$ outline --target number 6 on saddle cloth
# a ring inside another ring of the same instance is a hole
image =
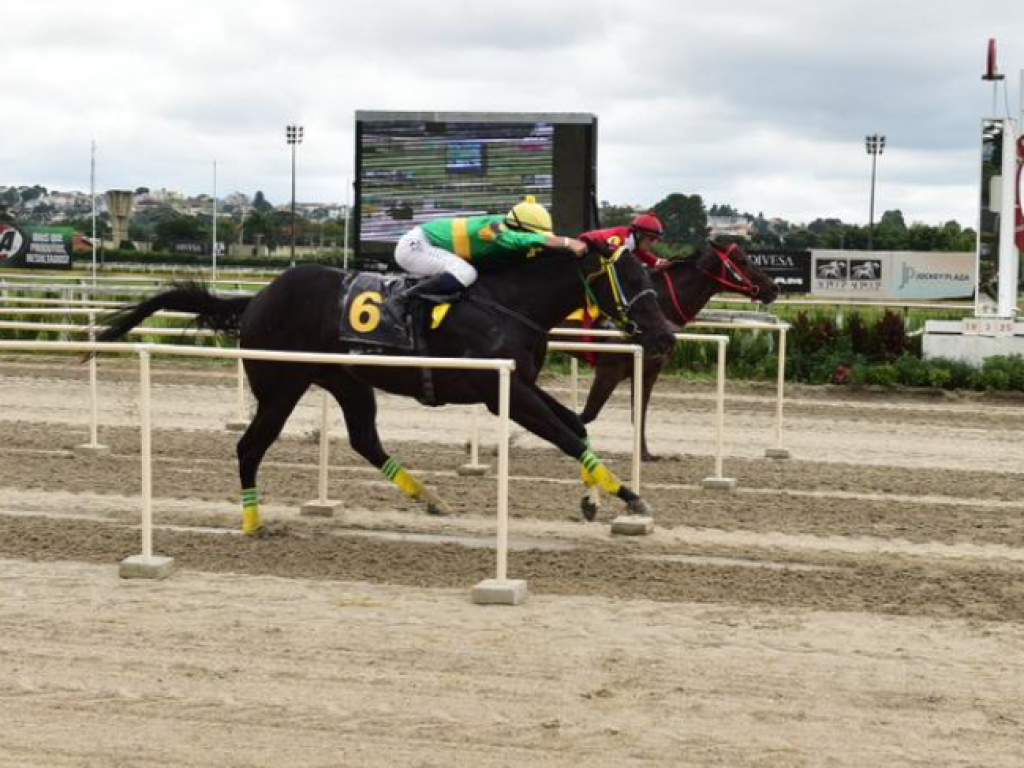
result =
[[[350,273],[344,275],[340,296],[339,338],[344,341],[374,348],[387,348],[409,351],[420,346],[416,338],[422,330],[423,313],[418,305],[413,307],[411,324],[413,329],[387,321],[387,316],[382,310],[382,306],[391,296],[404,292],[419,280],[406,276],[384,276],[371,273]],[[440,307],[435,307],[435,328],[443,314],[436,312]]]

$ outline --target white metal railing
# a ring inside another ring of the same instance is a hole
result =
[[[764,323],[744,321],[738,324],[714,321],[697,321],[686,326],[733,330],[762,330],[779,334],[779,340],[777,358],[775,447],[767,450],[769,457],[781,458],[789,455],[783,446],[786,336],[791,327],[788,323]],[[721,339],[728,343],[728,337],[712,334],[676,333],[675,337],[678,341],[702,343],[719,343],[718,375],[716,384],[717,400],[716,411],[724,423],[724,368],[724,350]],[[551,335],[622,338],[626,335],[616,330],[572,328],[558,327],[551,330]],[[579,369],[577,360],[573,358],[570,362],[571,396],[574,410],[578,410]],[[716,476],[721,477],[721,459],[716,459]]]
[[[499,439],[496,550],[496,581],[507,584],[508,517],[508,471],[511,374],[515,366],[514,360],[494,360],[463,358],[434,358],[314,353],[301,353],[246,349],[227,349],[149,344],[74,342],[0,341],[0,350],[29,352],[34,351],[92,353],[113,352],[138,354],[140,362],[140,399],[142,486],[142,556],[152,560],[152,457],[151,440],[150,359],[152,355],[264,360],[360,366],[441,368],[465,370],[496,370],[499,375]]]

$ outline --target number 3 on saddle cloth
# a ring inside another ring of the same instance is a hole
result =
[[[371,273],[357,273],[344,276],[340,302],[339,336],[341,340],[370,347],[394,349],[406,351],[422,348],[425,313],[424,299],[429,300],[427,296],[419,297],[411,302],[411,317],[408,325],[416,326],[414,333],[408,326],[389,323],[381,307],[390,297],[409,288],[418,281],[406,276],[383,276]],[[437,328],[450,307],[447,303],[433,307],[431,327]]]

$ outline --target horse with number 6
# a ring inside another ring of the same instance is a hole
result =
[[[549,331],[591,295],[605,314],[650,354],[665,354],[674,343],[672,328],[661,311],[647,270],[625,250],[611,254],[593,249],[579,259],[551,252],[496,273],[486,274],[452,305],[440,325],[433,329],[430,313],[420,313],[422,353],[430,357],[512,359],[510,415],[515,422],[581,463],[584,480],[621,499],[631,514],[651,515],[650,505],[620,481],[591,448],[584,425],[575,414],[538,386],[537,380],[545,357]],[[257,475],[260,463],[304,393],[314,384],[329,392],[341,408],[352,448],[410,497],[423,503],[428,513],[443,514],[449,509],[442,499],[384,449],[378,433],[375,390],[416,398],[434,405],[483,403],[493,414],[499,411],[497,378],[491,371],[435,370],[427,378],[419,368],[302,363],[246,359],[243,366],[256,403],[255,415],[237,445],[242,502],[242,530],[252,536],[264,530],[260,515]],[[342,339],[338,328],[355,324],[371,330],[380,322],[380,294],[362,292],[351,310],[356,320],[346,316],[344,286],[352,286],[352,272],[314,264],[289,268],[253,297],[219,297],[195,282],[178,284],[141,302],[115,311],[101,322],[107,326],[98,339],[115,341],[159,310],[195,313],[198,325],[238,336],[241,348],[298,352],[343,353],[368,348]]]

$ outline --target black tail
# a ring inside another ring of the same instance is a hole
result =
[[[96,336],[99,341],[115,341],[120,339],[150,316],[162,310],[196,313],[196,325],[231,336],[238,335],[240,317],[251,300],[251,296],[224,298],[212,294],[205,286],[192,281],[173,283],[172,289],[155,295],[137,304],[122,308],[101,317],[98,324],[107,327]]]

